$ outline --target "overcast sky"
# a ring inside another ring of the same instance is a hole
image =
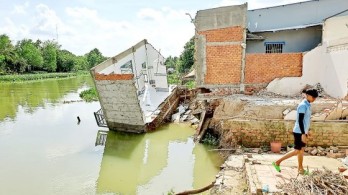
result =
[[[128,48],[143,39],[147,39],[155,48],[160,49],[162,54],[167,58],[169,55],[176,56],[180,55],[184,45],[194,34],[194,27],[189,18],[185,13],[189,13],[194,17],[197,11],[199,10],[222,6],[243,4],[247,0],[121,0],[60,0],[56,1],[48,0],[0,0],[0,34],[8,34],[13,41],[20,40],[24,38],[47,40],[57,39],[62,48],[70,51],[78,55],[84,54],[97,47],[103,54],[110,57]],[[248,8],[253,9],[304,1],[306,0],[248,0]]]

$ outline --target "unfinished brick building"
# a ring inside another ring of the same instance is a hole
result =
[[[195,54],[196,78],[197,86],[211,89],[215,95],[226,95],[234,93],[241,93],[264,88],[272,81],[277,78],[290,77],[301,77],[303,72],[303,64],[305,52],[312,50],[322,43],[322,35],[324,20],[329,17],[340,15],[348,15],[347,11],[348,1],[342,0],[318,0],[291,4],[253,10],[247,10],[247,4],[232,6],[222,7],[198,11],[196,15],[194,23],[196,28],[196,56]],[[313,83],[300,83],[303,85]],[[290,14],[296,12],[296,15]]]

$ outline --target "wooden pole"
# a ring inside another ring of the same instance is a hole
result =
[[[214,186],[215,182],[215,181],[213,182],[209,185],[200,189],[194,190],[190,190],[178,193],[175,195],[185,195],[196,194],[201,193],[210,189]]]

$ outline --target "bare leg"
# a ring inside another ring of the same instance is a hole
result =
[[[304,170],[303,165],[304,150],[304,148],[303,146],[301,150],[299,150],[298,156],[297,154],[298,158],[298,170],[300,171]]]
[[[287,159],[299,154],[300,152],[301,151],[296,149],[294,150],[290,152],[289,152],[281,158],[279,159],[275,162],[277,166],[278,165],[279,166],[281,162]]]

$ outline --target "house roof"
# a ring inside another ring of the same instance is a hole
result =
[[[185,79],[192,78],[194,78],[196,73],[195,69],[194,68],[191,72],[184,76]]]
[[[295,26],[285,27],[284,28],[272,29],[265,30],[262,32],[274,32],[286,30],[291,30],[300,29],[316,26],[320,26],[324,24],[322,23],[316,23],[312,24],[307,24]]]
[[[348,15],[348,12],[344,12],[348,7],[348,0],[312,0],[310,1],[305,1],[297,3],[290,4],[272,7],[262,8],[261,9],[249,10],[247,14],[248,21],[247,25],[249,32],[260,32],[273,31],[293,29],[300,28],[304,28],[312,26],[319,25],[327,18],[336,14],[344,15]]]

